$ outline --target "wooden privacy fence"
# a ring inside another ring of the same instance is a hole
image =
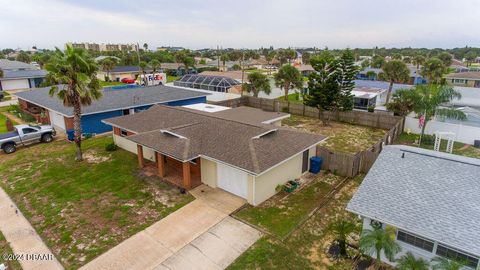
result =
[[[344,122],[364,126],[389,130],[383,137],[366,150],[351,154],[333,151],[321,146],[317,146],[317,155],[323,158],[322,169],[330,171],[342,176],[353,177],[361,173],[367,173],[380,153],[384,145],[392,144],[403,131],[404,119],[400,117],[382,113],[375,113],[360,111],[333,112],[327,111],[322,115],[332,121]],[[319,109],[307,106],[301,103],[295,103],[273,99],[257,98],[249,96],[245,96],[240,98],[236,99],[213,103],[213,104],[232,107],[243,106],[253,107],[269,111],[281,111],[296,115],[319,118]]]

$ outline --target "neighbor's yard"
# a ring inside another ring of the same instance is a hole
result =
[[[480,158],[480,149],[476,148],[471,145],[459,142],[455,142],[452,153],[458,155],[475,158]],[[404,131],[395,142],[397,144],[401,144],[413,146],[418,146],[419,135],[415,134],[408,134]],[[423,140],[421,147],[427,149],[433,150],[434,146],[434,136],[426,135]],[[447,141],[443,139],[440,147],[440,151],[445,152]]]
[[[6,254],[13,254],[13,252],[9,244],[5,238],[1,231],[0,232],[0,264],[4,263],[3,264],[8,267],[8,270],[21,270],[22,268],[19,262],[15,260],[11,261],[7,261],[5,260],[3,255]]]
[[[178,189],[159,181],[156,177],[144,177],[137,168],[137,159],[134,154],[121,150],[110,152],[105,151],[105,145],[113,140],[108,137],[99,137],[84,141],[83,145],[85,161],[80,163],[75,161],[73,144],[61,141],[24,148],[12,155],[0,155],[0,184],[11,197],[64,266],[68,269],[76,269],[137,232],[145,228],[191,201],[194,197],[180,194]]]
[[[282,120],[282,125],[326,136],[328,136],[327,140],[320,145],[332,150],[347,153],[354,153],[368,149],[371,146],[384,136],[386,130],[339,122],[331,122],[329,126],[323,126],[321,120],[314,118],[292,115],[290,118]]]
[[[122,82],[110,81],[104,81],[100,80],[100,86],[102,87],[106,87],[119,86],[126,85],[126,84]]]
[[[324,201],[322,199],[331,183],[339,181],[339,177],[329,174],[321,176],[299,192],[290,196],[294,198],[279,199],[279,195],[274,197],[258,207],[259,211],[252,208],[247,208],[238,213],[236,217],[257,225],[272,233],[272,235],[267,235],[258,241],[236,260],[228,269],[352,269],[355,261],[351,259],[331,259],[328,254],[328,250],[334,238],[330,226],[340,219],[347,219],[357,225],[357,231],[350,236],[350,243],[357,244],[362,222],[354,215],[344,210],[347,204],[361,183],[363,176],[359,176],[348,181],[334,196],[332,200]],[[318,205],[323,205],[300,226],[294,225],[288,228],[297,227],[291,235],[283,239],[276,236],[284,236],[283,230],[277,230],[284,219],[289,224],[298,224]],[[350,248],[349,251],[352,256],[358,254],[355,249]],[[302,207],[301,201],[305,202],[306,206]],[[327,184],[320,185],[323,181]]]

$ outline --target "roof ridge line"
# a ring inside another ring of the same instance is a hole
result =
[[[252,137],[249,141],[249,150],[251,157],[253,165],[254,170],[256,173],[260,172],[260,168],[258,160],[256,153],[255,147],[253,143],[253,139]]]

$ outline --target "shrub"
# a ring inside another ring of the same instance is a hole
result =
[[[105,150],[109,152],[116,151],[118,149],[117,145],[112,142],[113,143],[109,143],[105,145]]]
[[[368,112],[372,112],[373,114],[374,110],[374,107],[372,106],[368,106],[367,110]]]

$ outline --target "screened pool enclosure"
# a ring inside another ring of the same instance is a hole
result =
[[[190,88],[207,90],[219,92],[228,92],[228,89],[235,85],[239,85],[240,83],[233,79],[227,77],[219,76],[215,76],[192,74],[187,74],[182,77],[178,80],[174,82],[174,85],[184,87]]]

